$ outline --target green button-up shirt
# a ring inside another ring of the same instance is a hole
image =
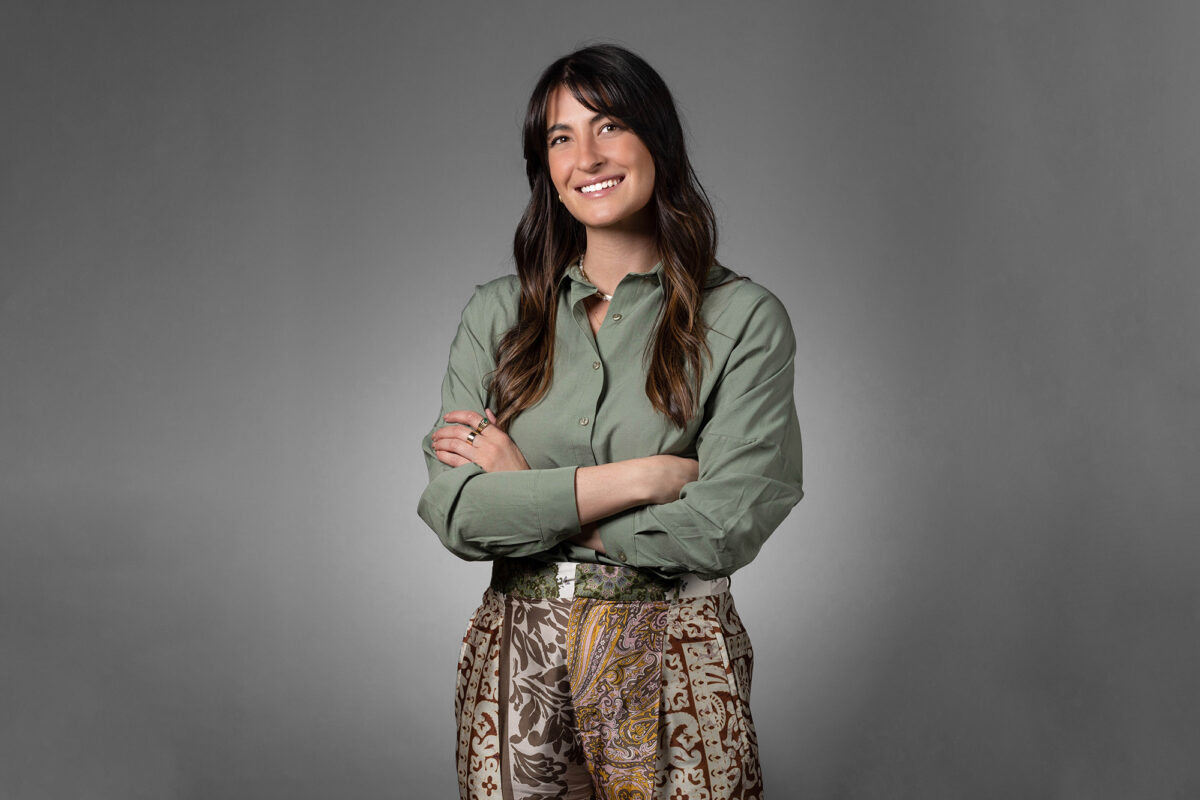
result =
[[[801,437],[793,400],[795,339],[783,305],[767,290],[716,265],[709,272],[702,308],[712,360],[702,373],[700,412],[682,430],[653,408],[645,393],[647,344],[653,335],[663,294],[661,264],[647,273],[630,273],[620,281],[598,333],[593,335],[583,301],[596,290],[573,265],[560,281],[553,380],[546,397],[511,421],[508,432],[530,465],[531,470],[487,473],[474,463],[451,468],[437,460],[427,435],[423,446],[430,478],[417,511],[450,551],[469,561],[527,555],[553,561],[599,561],[650,569],[663,574],[694,572],[709,577],[728,575],[754,558],[765,540],[801,498]],[[683,488],[678,501],[629,509],[597,523],[607,556],[566,541],[580,532],[574,489],[575,468],[664,453],[698,458],[699,478]],[[487,389],[500,339],[516,320],[520,281],[511,274],[478,287],[463,312],[442,386],[442,414],[461,409],[483,411],[493,400]]]

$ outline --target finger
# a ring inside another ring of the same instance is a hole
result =
[[[467,436],[474,429],[461,424],[449,424],[435,430],[431,435],[431,440],[435,445],[440,442],[454,440],[460,440],[465,441]]]
[[[448,422],[461,424],[473,428],[479,423],[481,416],[478,411],[466,410],[456,410],[448,413],[442,418]]]
[[[464,425],[458,424],[449,424],[436,429],[431,435],[431,439],[435,442],[442,440],[453,439],[463,439],[470,429]]]
[[[459,438],[445,438],[436,443],[435,447],[435,451],[457,453],[464,456],[473,447],[463,439]]]
[[[467,459],[457,454],[445,451],[436,451],[435,454],[440,461],[452,467],[456,467],[471,462]]]
[[[488,419],[491,424],[495,424],[497,419],[493,412],[492,412],[490,408],[486,408],[485,412]]]

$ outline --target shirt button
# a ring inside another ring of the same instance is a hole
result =
[[[601,361],[594,361],[592,365],[592,369],[596,370],[600,369],[601,365]]]
[[[623,562],[627,562],[627,557],[625,552],[623,549],[619,549],[617,555],[618,559]]]
[[[611,318],[615,321],[619,321],[622,317],[623,316],[619,313],[614,313]]]
[[[585,416],[580,418],[579,423],[582,426],[587,426],[589,423],[589,418]]]

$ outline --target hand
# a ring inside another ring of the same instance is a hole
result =
[[[592,549],[601,554],[606,554],[605,546],[599,535],[597,523],[591,523],[581,526],[581,532],[573,537],[569,540],[578,545]]]
[[[509,436],[495,425],[496,417],[489,409],[484,409],[489,425],[475,435],[473,443],[467,440],[467,436],[476,429],[482,418],[477,411],[458,410],[447,413],[443,418],[449,424],[434,431],[432,435],[432,444],[435,455],[442,462],[452,467],[468,463],[478,464],[486,472],[525,470],[529,467],[522,453]]]
[[[650,468],[648,485],[651,492],[650,504],[663,504],[677,501],[683,486],[698,479],[699,465],[697,460],[672,455],[662,454],[643,459]]]

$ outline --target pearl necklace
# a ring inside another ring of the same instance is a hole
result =
[[[582,253],[579,258],[578,265],[584,280],[590,283],[593,283],[588,276],[584,267],[584,256]],[[604,293],[597,288],[596,287],[595,294],[604,301],[610,301],[613,299],[613,295]]]

